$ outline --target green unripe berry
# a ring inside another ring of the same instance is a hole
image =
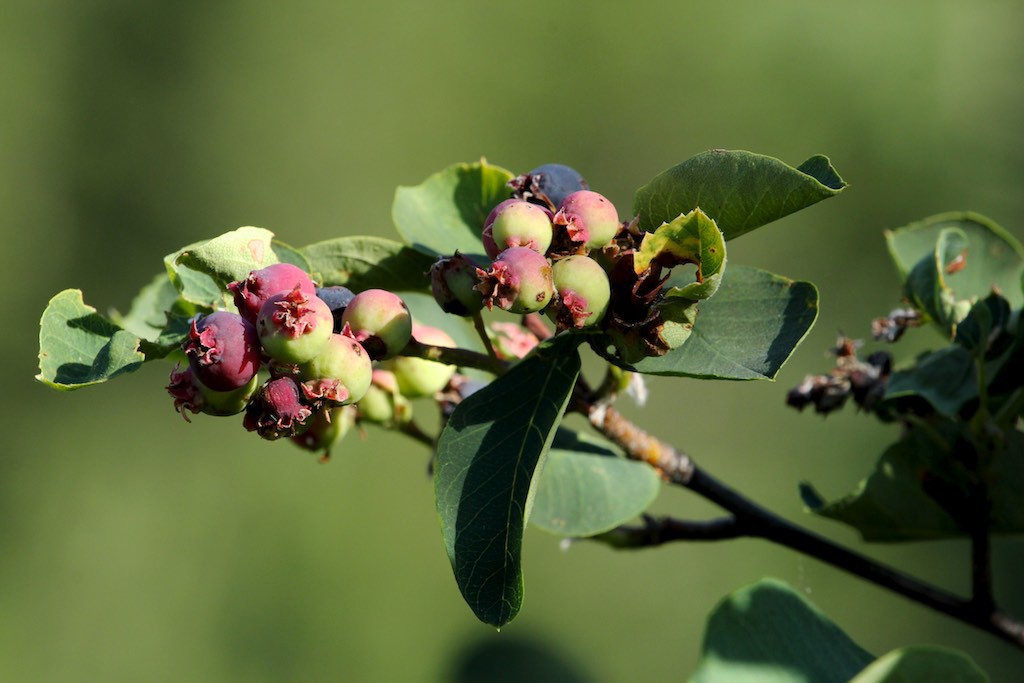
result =
[[[552,268],[552,278],[557,292],[555,302],[549,309],[549,314],[555,321],[559,329],[582,328],[596,324],[603,318],[610,299],[610,285],[608,277],[603,268],[595,261],[587,256],[575,255],[556,262]]]
[[[359,293],[350,301],[342,316],[342,322],[348,329],[347,333],[362,344],[373,360],[389,359],[399,353],[412,337],[412,317],[406,304],[400,297],[388,291],[380,289],[370,289]]]
[[[542,254],[546,252],[552,241],[553,231],[550,212],[544,208],[521,199],[512,198],[502,202],[492,210],[485,223],[484,230],[488,231],[492,245],[485,243],[485,248],[491,258],[496,258],[499,252],[512,247],[527,247]]]
[[[551,267],[547,259],[539,253],[526,247],[514,247],[503,251],[493,263],[490,271],[477,270],[482,279],[479,288],[489,309],[496,305],[500,308],[515,313],[528,313],[542,310],[549,302],[554,292]]]
[[[394,374],[400,393],[409,398],[431,396],[444,389],[456,371],[455,366],[419,358],[401,356],[391,360],[389,367]],[[457,344],[448,334],[438,328],[422,325],[416,325],[413,332],[414,338],[421,343],[454,348]]]
[[[363,397],[370,386],[372,374],[372,363],[367,353],[360,343],[348,336],[336,333],[331,335],[323,351],[313,359],[298,366],[299,376],[308,397],[313,398],[325,399],[334,404],[343,404],[354,403]]]
[[[394,373],[387,370],[378,369],[373,371],[373,380],[367,392],[357,404],[359,419],[385,426],[391,426],[408,422],[412,416],[412,403],[400,393]]]

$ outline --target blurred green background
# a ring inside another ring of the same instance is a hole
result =
[[[968,589],[966,546],[961,541],[867,548],[846,528],[804,516],[796,488],[804,478],[832,497],[852,489],[896,433],[850,411],[823,419],[784,408],[784,392],[809,372],[825,371],[836,330],[866,337],[870,318],[899,303],[880,231],[946,210],[976,209],[1023,236],[1024,5],[1018,2],[824,3],[815,1],[584,3],[524,0],[514,3],[437,2],[48,1],[6,0],[0,23],[0,195],[5,319],[20,323],[5,335],[0,457],[0,681],[472,681],[480,662],[549,660],[558,681],[684,680],[697,660],[705,616],[723,595],[766,574],[801,589],[865,647],[877,654],[911,643],[935,642],[967,650],[996,680],[1013,681],[1024,667],[1024,653],[815,562],[757,541],[683,545],[627,555],[530,531],[525,541],[526,603],[519,618],[499,634],[477,622],[460,598],[441,544],[422,448],[372,428],[349,439],[326,467],[285,444],[265,444],[231,422],[202,417],[186,426],[170,407],[163,364],[80,393],[62,395],[35,383],[38,317],[50,295],[77,286],[96,308],[124,307],[176,247],[246,224],[265,226],[296,246],[348,233],[394,236],[389,209],[395,186],[415,184],[451,163],[482,157],[519,173],[551,160],[571,164],[627,212],[634,189],[665,168],[708,148],[750,149],[797,164],[814,153],[828,154],[851,187],[842,196],[730,243],[730,259],[818,283],[823,304],[819,324],[773,385],[653,380],[650,406],[626,411],[717,474],[785,515],[953,590]],[[1007,538],[995,544],[999,596],[1009,611],[1024,616],[1024,544]],[[664,491],[656,510],[700,517],[713,511],[683,491]],[[896,349],[904,358],[936,341],[922,331]]]

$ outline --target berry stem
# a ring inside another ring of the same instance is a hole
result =
[[[403,349],[399,355],[424,359],[445,364],[478,369],[500,376],[510,367],[510,363],[489,355],[466,349],[431,345],[412,339]]]
[[[498,362],[498,357],[488,334],[486,328],[481,312],[478,311],[472,315],[474,327],[486,350],[491,359]]]

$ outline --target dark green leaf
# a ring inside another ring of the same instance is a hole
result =
[[[986,217],[968,212],[955,212],[937,215],[895,230],[885,232],[890,253],[902,278],[906,279],[922,258],[934,252],[941,233],[950,227],[966,235],[966,250],[964,267],[956,272],[946,274],[945,281],[956,300],[970,300],[987,296],[994,286],[999,288],[1015,309],[1024,303],[1020,280],[1024,274],[1024,247],[1004,229]]]
[[[188,247],[177,254],[175,263],[208,275],[221,285],[246,278],[252,270],[262,268],[278,262],[278,257],[272,246],[273,233],[266,229],[248,226],[229,232],[207,241]]]
[[[532,500],[532,477],[545,456],[568,401],[580,369],[580,358],[574,349],[546,355],[532,354],[511,368],[506,374],[463,401],[455,410],[442,433],[437,447],[434,479],[437,506],[445,545],[461,593],[478,618],[500,628],[519,612],[524,591],[520,560],[522,536]]]
[[[774,683],[845,683],[874,658],[855,643],[821,611],[789,586],[775,579],[764,579],[730,595],[714,609],[708,620],[700,661],[690,683],[737,683],[770,681]]]
[[[808,282],[795,281],[754,268],[731,265],[716,294],[711,298],[701,303],[691,335],[684,344],[663,356],[646,358],[633,365],[617,362],[622,367],[647,374],[742,380],[773,379],[782,366],[813,325],[818,311],[818,297],[816,288]],[[597,351],[610,360],[611,356],[596,346]]]
[[[948,418],[956,416],[965,403],[978,397],[977,375],[973,357],[962,345],[951,345],[923,355],[912,367],[894,372],[887,385],[883,400],[887,403],[896,402],[911,396],[916,396],[928,402],[937,411]],[[886,403],[879,405],[879,410],[884,410]]]
[[[881,657],[864,669],[850,683],[955,683],[987,683],[989,679],[970,657],[958,651],[934,646],[912,646],[892,651]]]
[[[499,202],[510,197],[511,192],[505,184],[513,177],[510,172],[482,161],[471,164],[456,164],[430,177],[418,186],[397,188],[392,209],[392,216],[399,233],[414,248],[428,255],[450,255],[458,250],[465,254],[487,260],[480,237],[487,214]]]
[[[881,542],[912,541],[964,536],[963,529],[936,500],[935,495],[941,494],[947,498],[953,493],[966,490],[969,485],[966,472],[958,475],[953,463],[943,462],[943,455],[934,442],[934,435],[924,435],[913,429],[909,434],[884,452],[871,475],[850,494],[836,501],[827,502],[807,484],[800,485],[804,501],[813,512],[847,524],[857,529],[866,541]],[[1024,529],[1024,509],[1019,504],[1024,498],[1024,434],[1011,430],[1007,450],[997,455],[990,471],[992,509],[991,530],[997,533],[1021,533]],[[949,502],[952,509],[963,508],[954,500]],[[925,485],[929,486],[932,496],[925,492]]]
[[[288,263],[297,266],[308,273],[312,271],[311,265],[304,255],[301,250],[291,246],[276,239],[271,241],[271,248],[276,256],[279,263]]]
[[[306,246],[300,251],[307,258],[312,271],[319,274],[320,281],[326,286],[343,285],[357,292],[373,288],[387,289],[391,291],[406,290],[427,290],[430,282],[427,272],[434,261],[431,257],[395,241],[374,237],[342,237]]]
[[[698,155],[664,172],[639,189],[634,197],[634,213],[639,216],[641,228],[648,231],[698,207],[715,220],[727,239],[731,239],[837,194],[846,186],[826,157],[816,156],[793,168],[774,158],[743,151],[712,150]]]
[[[85,305],[80,290],[70,289],[59,293],[51,299],[43,313],[40,323],[39,352],[40,373],[35,378],[56,389],[71,390],[100,383],[118,375],[137,370],[147,358],[139,350],[140,337],[124,330],[89,306]]]
[[[641,514],[656,497],[660,489],[661,481],[654,469],[645,464],[618,457],[610,445],[603,445],[599,442],[589,443],[580,435],[576,436],[582,450],[560,448],[559,443],[568,439],[556,437],[556,441],[549,453],[540,476],[530,520],[532,525],[553,533],[566,536],[589,536],[607,531]]]

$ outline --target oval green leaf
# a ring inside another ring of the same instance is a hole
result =
[[[849,683],[934,683],[938,681],[945,683],[988,683],[989,679],[971,658],[959,651],[933,646],[913,646],[889,652],[872,663],[853,679]]]
[[[221,285],[244,279],[251,271],[279,262],[278,256],[272,244],[273,233],[266,229],[248,226],[239,228],[209,240],[187,247],[176,254],[175,263],[210,276]]]
[[[510,172],[481,160],[477,163],[454,165],[432,176],[418,186],[397,188],[391,214],[399,233],[412,248],[432,256],[453,254],[457,250],[488,262],[480,237],[487,214],[499,202],[510,197],[511,192],[506,184],[513,176]]]
[[[649,231],[699,207],[715,220],[728,240],[838,194],[846,185],[825,156],[814,156],[795,169],[777,159],[745,151],[712,150],[695,156],[660,174],[636,191],[633,208],[642,229]]]
[[[439,439],[436,454],[434,478],[436,502],[446,550],[463,597],[479,619],[498,628],[514,618],[522,605],[523,590],[521,555],[522,536],[532,500],[531,483],[546,454],[565,409],[580,369],[580,357],[573,349],[547,349],[550,355],[532,354],[512,367],[506,374],[463,401],[453,413]]]
[[[873,656],[859,646],[824,614],[798,592],[779,580],[764,579],[731,594],[716,607],[708,619],[700,660],[690,683],[726,683],[770,681],[774,683],[845,683],[873,660]]]
[[[951,212],[937,215],[895,230],[885,231],[888,249],[901,277],[906,280],[922,258],[934,253],[941,234],[951,228],[963,234],[967,244],[960,247],[964,252],[963,267],[954,273],[945,274],[943,281],[957,301],[985,298],[996,286],[1015,309],[1024,303],[1020,280],[1024,274],[1024,246],[1003,228],[983,215],[967,212]]]
[[[39,341],[39,372],[36,379],[56,389],[71,390],[102,383],[118,375],[136,371],[147,358],[139,350],[140,338],[125,330],[97,312],[95,308],[84,304],[82,292],[76,289],[68,289],[57,294],[49,302],[41,317]]]
[[[602,447],[599,452],[560,449],[556,445],[549,453],[540,476],[530,519],[531,525],[554,534],[577,537],[589,536],[607,531],[640,515],[656,499],[661,487],[661,481],[654,469],[646,464],[618,457],[615,451]]]
[[[373,288],[387,289],[391,291],[404,290],[428,290],[430,283],[428,272],[435,259],[393,240],[374,237],[342,237],[313,244],[302,248],[301,252],[309,262],[310,268],[325,286],[343,285],[357,292]]]
[[[818,310],[818,292],[812,283],[791,280],[765,271],[745,266],[731,265],[714,296],[700,303],[698,314],[690,336],[682,345],[663,356],[646,358],[632,365],[617,361],[597,339],[591,344],[599,354],[625,369],[648,374],[736,380],[772,380],[815,322]]]
[[[967,536],[963,528],[922,487],[922,480],[938,481],[935,468],[943,468],[942,477],[956,479],[958,470],[943,466],[930,437],[911,429],[907,436],[891,446],[882,454],[870,476],[851,493],[835,501],[827,502],[807,483],[801,484],[801,497],[812,512],[854,527],[867,542],[902,542]],[[1024,432],[1010,431],[1007,450],[997,455],[990,469],[991,529],[994,533],[1018,534],[1024,531],[1024,509],[1019,504],[1024,498]],[[961,480],[946,486],[947,491],[967,490],[966,474],[960,472]]]

